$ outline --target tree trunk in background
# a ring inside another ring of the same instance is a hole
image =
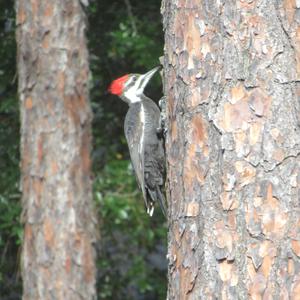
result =
[[[92,195],[90,174],[91,122],[91,113],[88,96],[88,79],[89,75],[88,56],[86,45],[84,15],[78,0],[29,1],[16,0],[17,26],[19,89],[21,112],[21,151],[23,219],[25,225],[22,260],[23,290],[23,299],[95,299],[95,255],[93,247],[95,240],[95,219],[92,208]]]
[[[300,130],[299,126],[300,64],[300,34],[299,1],[251,1],[197,0],[181,1],[165,0],[162,7],[165,35],[165,92],[167,96],[169,129],[167,135],[167,148],[169,203],[169,282],[168,299],[300,299],[300,207],[299,203],[300,181]]]

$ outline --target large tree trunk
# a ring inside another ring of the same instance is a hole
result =
[[[65,0],[37,1],[16,0],[17,26],[19,88],[21,111],[21,155],[23,219],[25,225],[22,260],[23,291],[23,299],[95,299],[95,268],[93,244],[95,240],[95,219],[92,212],[92,199],[90,173],[91,117],[88,95],[88,79],[89,75],[88,56],[86,45],[84,16],[79,0]]]
[[[169,203],[169,282],[168,299],[300,299],[300,208],[299,199],[300,191],[299,160],[300,148],[299,108],[300,52],[299,1],[279,1],[271,0],[251,1],[197,0],[181,1],[165,0],[162,7],[165,35],[165,91],[168,103],[167,112],[169,124],[166,147],[168,167]]]

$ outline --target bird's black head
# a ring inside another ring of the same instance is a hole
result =
[[[119,97],[130,105],[131,104],[141,101],[141,97],[147,84],[156,72],[162,68],[158,66],[144,74],[127,74],[113,81],[107,90],[112,94],[120,96]]]

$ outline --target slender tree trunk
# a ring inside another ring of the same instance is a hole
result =
[[[169,282],[168,299],[300,299],[300,206],[299,202],[300,188],[300,130],[299,126],[300,34],[299,1],[283,1],[267,0],[255,1],[194,0],[182,1],[164,0],[162,8],[165,34],[165,91],[168,103],[167,111],[169,124],[166,148],[167,152],[169,196]]]
[[[23,299],[95,299],[95,268],[93,244],[95,240],[95,219],[92,212],[92,199],[90,173],[91,113],[89,104],[88,85],[89,70],[85,34],[84,14],[78,0],[65,0],[37,1],[16,0],[17,18],[18,67],[19,77],[19,90],[21,110],[21,155],[23,219],[25,225],[22,257]]]

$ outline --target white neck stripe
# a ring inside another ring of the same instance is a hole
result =
[[[124,95],[129,101],[130,103],[134,103],[141,102],[141,96],[136,94],[136,91],[132,88],[131,88],[125,92]]]

